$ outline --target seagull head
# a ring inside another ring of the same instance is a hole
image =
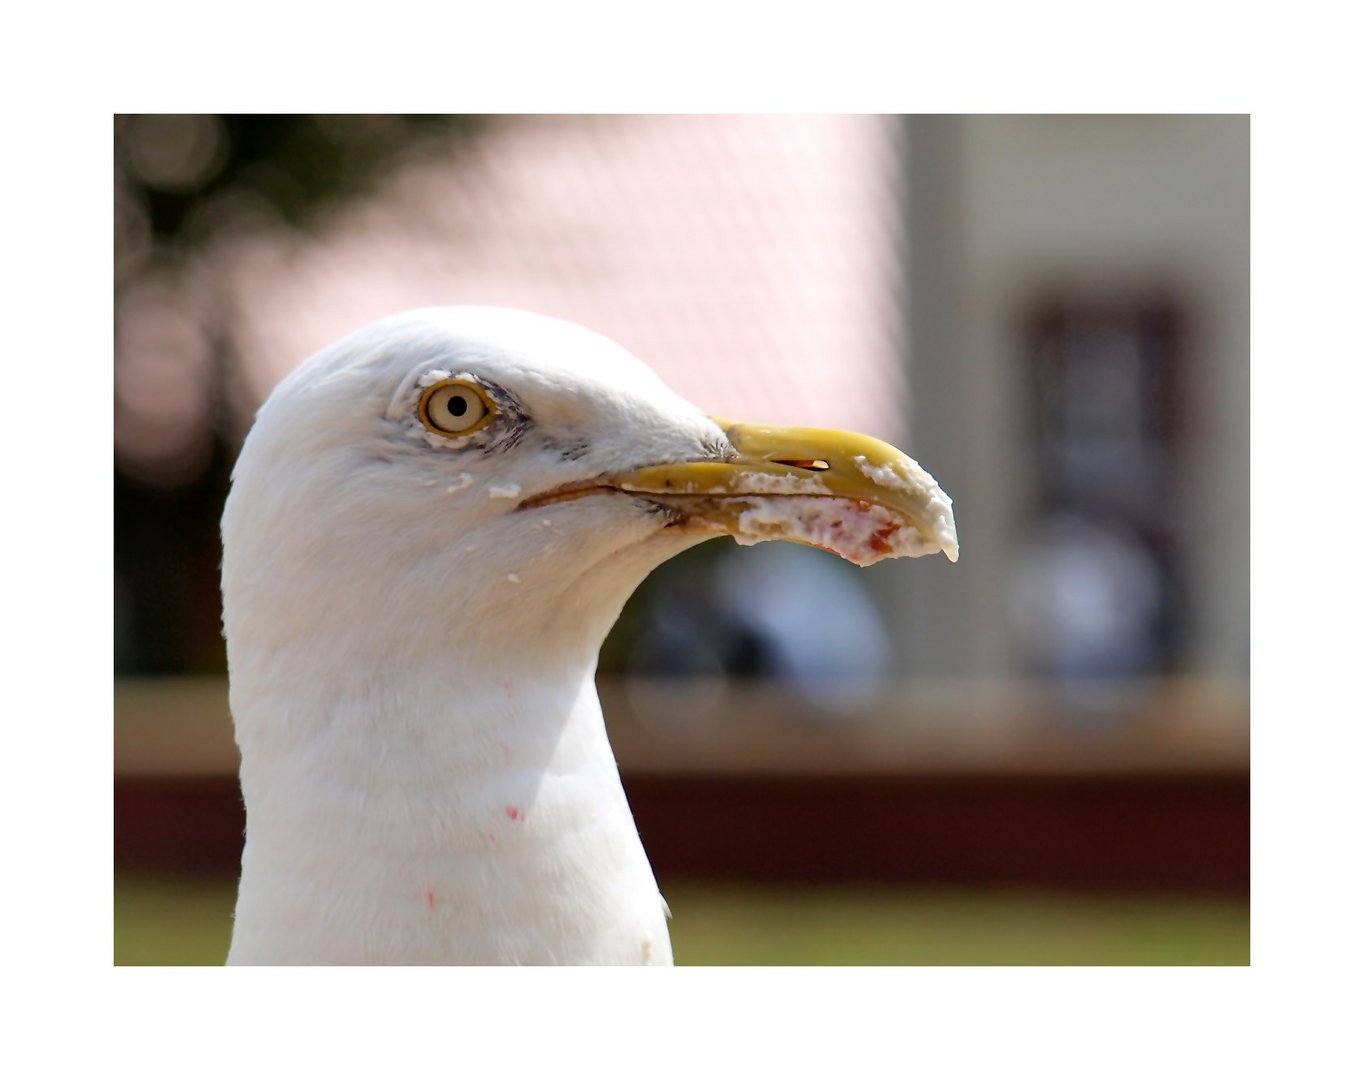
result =
[[[594,654],[626,599],[651,568],[688,547],[726,533],[746,542],[779,538],[814,544],[863,563],[898,554],[957,553],[950,500],[915,462],[885,443],[848,433],[745,425],[712,418],[668,389],[649,368],[609,339],[572,323],[509,309],[458,307],[409,312],[358,331],[304,363],[279,385],[262,408],[240,455],[224,519],[227,636],[264,643],[416,627],[437,649],[569,642]],[[234,636],[233,617],[254,615],[263,625]]]

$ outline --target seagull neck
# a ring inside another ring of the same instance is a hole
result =
[[[426,951],[487,938],[508,914],[554,891],[564,874],[585,882],[600,863],[628,874],[634,891],[656,891],[637,837],[608,740],[590,670],[527,673],[510,662],[469,679],[469,667],[419,668],[398,686],[352,683],[313,702],[315,722],[291,739],[277,728],[265,736],[266,725],[288,714],[243,715],[241,782],[247,810],[247,828],[233,953],[238,962],[257,956],[336,959],[337,943],[353,941],[355,924],[384,928],[398,940],[422,942]],[[505,906],[484,916],[462,899],[472,882],[482,882]],[[373,963],[373,953],[350,958]]]
[[[594,686],[595,654],[576,649],[552,654],[531,644],[523,648],[503,648],[385,649],[361,665],[344,650],[309,655],[307,664],[277,654],[269,658],[269,668],[254,680],[249,671],[232,671],[232,706],[245,769],[261,762],[308,771],[315,763],[307,749],[324,743],[335,758],[355,758],[362,772],[365,762],[407,749],[445,765],[459,765],[462,757],[477,756],[480,740],[557,739],[571,723],[602,723]],[[287,682],[276,676],[287,670]]]
[[[563,955],[565,937],[580,936],[585,957],[603,934],[627,933],[635,951],[642,935],[667,947],[657,890],[624,794],[594,685],[597,653],[629,590],[647,568],[643,554],[617,559],[596,578],[579,575],[564,583],[530,576],[468,591],[361,577],[359,589],[324,589],[287,606],[228,604],[232,710],[236,720],[247,828],[232,955],[235,962],[374,961],[442,957],[448,962],[490,962]],[[556,905],[567,880],[586,891],[564,913]],[[499,897],[491,910],[479,897]]]

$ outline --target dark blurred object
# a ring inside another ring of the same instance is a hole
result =
[[[671,561],[655,571],[651,584],[605,649],[599,670],[606,675],[668,680],[700,680],[757,679],[792,691],[827,719],[875,694],[891,669],[886,627],[857,569],[810,548],[772,542],[742,549],[731,543],[708,544]],[[670,685],[664,692],[674,697],[685,690]]]
[[[871,882],[969,886],[1100,889],[1249,894],[1249,776],[1242,774],[1141,774],[1112,777],[1002,775],[934,776],[904,774],[866,775],[824,772],[805,774],[627,774],[624,780],[634,815],[660,877],[779,882]],[[238,864],[245,816],[235,778],[132,777],[115,784],[115,863],[121,869],[185,873],[231,873]]]
[[[232,317],[209,302],[191,303],[196,255],[216,234],[253,215],[268,215],[294,228],[305,228],[321,208],[363,192],[370,182],[429,136],[475,132],[479,118],[452,116],[267,116],[177,114],[114,117],[115,272],[115,675],[222,671],[225,667],[217,591],[218,521],[240,435],[226,420],[227,402],[237,378],[222,321]],[[128,342],[120,316],[128,303],[156,308],[157,319],[141,320],[138,339]]]
[[[479,117],[435,115],[175,115],[126,115],[114,117],[116,200],[128,199],[145,214],[152,241],[190,247],[230,220],[229,206],[262,205],[295,227],[306,225],[314,212],[331,200],[363,193],[368,183],[424,137],[477,130]]]
[[[1180,490],[1183,314],[1182,305],[1164,297],[1098,302],[1072,296],[1039,303],[1025,319],[1037,503],[1015,564],[1014,602],[1018,631],[1034,669],[1079,694],[1089,680],[1130,679],[1167,673],[1176,667],[1186,635],[1187,612],[1183,610],[1176,509]]]

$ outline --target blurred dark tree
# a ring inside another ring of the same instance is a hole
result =
[[[217,197],[231,193],[259,198],[290,224],[306,226],[315,210],[332,200],[359,195],[401,155],[425,138],[471,135],[481,126],[482,118],[465,116],[217,115],[190,116],[121,116],[115,118],[115,164],[120,180],[145,206],[156,241],[180,245],[204,238],[194,230],[195,212]]]
[[[114,117],[115,241],[115,319],[121,293],[149,268],[183,267],[221,231],[233,228],[232,207],[249,206],[266,211],[289,227],[307,231],[322,208],[363,195],[401,158],[428,140],[472,138],[484,127],[484,117],[387,115],[340,116],[199,114],[135,115]],[[238,445],[222,399],[232,358],[219,335],[208,334],[215,347],[213,448],[200,467],[160,477],[140,471],[115,455],[114,484],[115,548],[114,553],[115,675],[222,671],[225,666],[218,591],[219,542],[218,523]]]

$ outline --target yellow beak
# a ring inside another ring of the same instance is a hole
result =
[[[838,431],[739,424],[717,419],[738,454],[728,461],[696,461],[650,466],[610,479],[612,488],[643,495],[683,512],[690,522],[734,535],[741,543],[772,539],[790,540],[830,550],[863,565],[888,557],[926,555],[942,551],[955,563],[959,554],[951,500],[928,472],[895,447],[865,435]]]

